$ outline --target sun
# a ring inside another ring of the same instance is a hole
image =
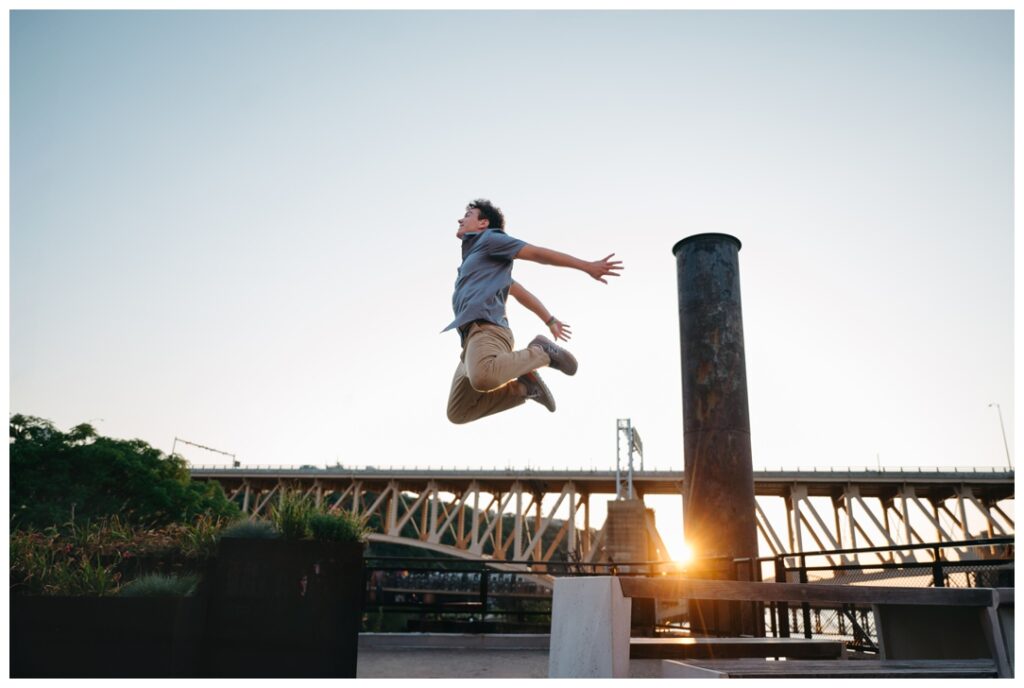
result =
[[[687,566],[694,561],[694,553],[693,549],[689,544],[684,542],[682,545],[678,554],[675,558],[675,562],[681,569]]]

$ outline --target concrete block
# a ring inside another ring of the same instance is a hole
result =
[[[549,678],[611,677],[629,678],[629,669],[631,600],[623,595],[617,577],[556,578],[553,592],[549,660]]]
[[[998,593],[997,615],[1000,629],[1005,648],[1011,676],[1014,670],[1014,647],[1015,643],[1014,628],[1014,590],[1010,588],[999,588]]]
[[[995,658],[986,635],[988,624],[986,608],[888,604],[874,606],[876,611],[876,627],[879,639],[880,659],[905,660],[930,659],[962,659]]]

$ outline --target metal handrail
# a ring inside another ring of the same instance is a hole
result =
[[[543,566],[599,566],[609,568],[627,566],[679,566],[679,562],[671,560],[628,561],[618,562],[577,562],[561,560],[520,560],[508,559],[423,557],[384,555],[367,555],[364,559],[376,561],[406,561],[423,563],[434,562],[474,564],[489,564]],[[785,558],[823,556],[843,554],[869,554],[877,552],[929,549],[928,550],[1011,544],[1015,543],[1015,537],[1003,536],[1003,537],[921,544],[863,548],[854,548],[808,552],[796,552],[753,559],[758,563],[776,560],[781,557]],[[704,562],[719,561],[748,561],[750,558],[718,557],[705,557],[694,560],[694,565]],[[506,573],[529,573],[510,571]]]
[[[915,550],[926,549],[930,550],[941,549],[974,547],[1005,544],[1014,544],[1015,538],[1011,536],[1002,536],[1002,537],[920,544],[911,544],[865,548],[853,548],[807,552],[796,552],[757,558],[756,562],[774,561],[781,557],[785,558],[800,557],[804,558],[846,554],[869,554],[879,552]]]

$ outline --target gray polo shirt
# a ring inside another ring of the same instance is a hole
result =
[[[452,302],[455,318],[443,331],[462,327],[476,320],[482,320],[508,328],[505,305],[512,280],[511,275],[514,259],[527,242],[510,237],[501,229],[487,229],[483,231],[464,234],[462,241],[462,264],[458,270]]]

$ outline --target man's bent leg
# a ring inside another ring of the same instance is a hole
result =
[[[549,364],[550,356],[539,348],[529,347],[519,351],[513,351],[513,338],[510,330],[488,323],[475,323],[469,328],[463,358],[470,383],[475,390],[485,392],[496,390],[522,375]]]
[[[448,420],[456,424],[462,424],[521,405],[526,401],[525,397],[518,395],[515,385],[506,385],[492,392],[481,392],[473,388],[468,377],[465,364],[460,361],[453,378],[447,409]]]

